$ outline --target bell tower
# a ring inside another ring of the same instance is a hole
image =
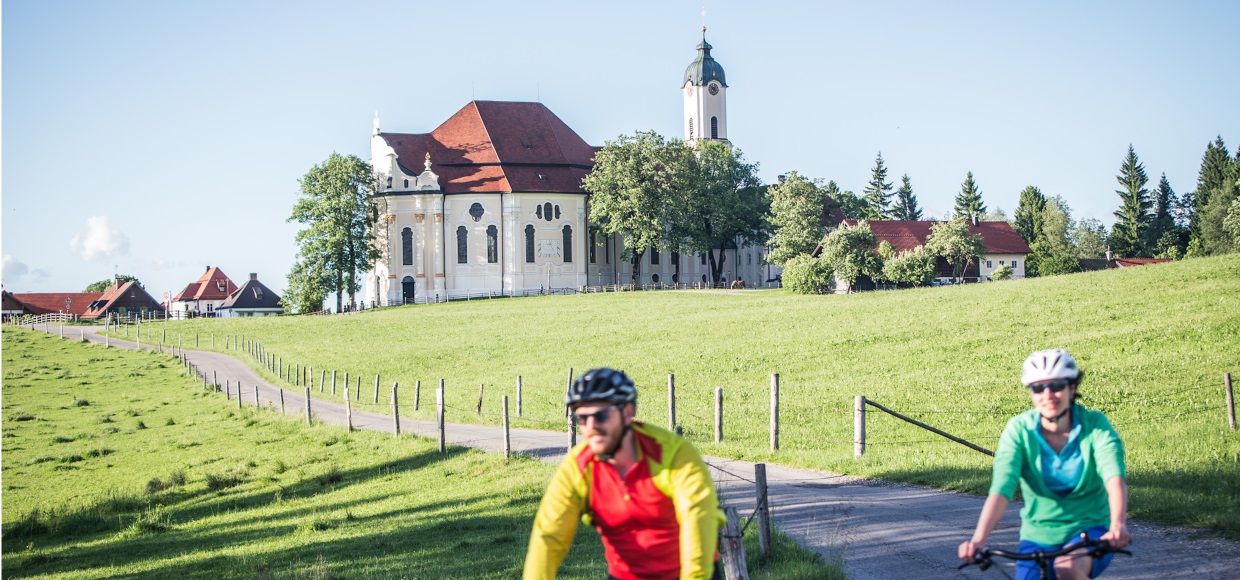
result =
[[[682,86],[682,93],[684,101],[684,131],[685,139],[692,144],[702,140],[716,140],[730,144],[727,137],[726,96],[727,87],[724,69],[711,55],[712,46],[705,39],[706,27],[702,27],[702,42],[697,47],[697,57],[686,69]]]

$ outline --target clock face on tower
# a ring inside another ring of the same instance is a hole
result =
[[[719,87],[718,84],[712,82],[708,87],[709,93],[712,95],[717,95],[719,91]]]

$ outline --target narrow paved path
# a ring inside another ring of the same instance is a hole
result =
[[[971,534],[984,498],[912,485],[866,480],[832,473],[767,465],[768,493],[777,526],[797,542],[829,558],[843,557],[847,576],[855,580],[903,578],[1004,578],[997,571],[981,572],[974,567],[957,572],[956,546]],[[1136,557],[1117,556],[1104,577],[1118,579],[1203,578],[1240,579],[1240,543],[1213,538],[1191,539],[1193,531],[1130,521]],[[239,384],[242,404],[253,405],[255,387],[262,405],[270,405],[280,397],[280,389],[261,379],[246,363],[226,354],[185,350],[188,360],[209,377],[214,373],[220,384],[230,384],[230,396],[236,397]],[[722,500],[747,517],[754,509],[753,463],[708,457]],[[513,451],[557,463],[566,450],[567,434],[514,428],[510,433]],[[447,442],[493,452],[502,451],[502,428],[450,423],[445,428]],[[1014,547],[1018,540],[1020,503],[1011,506],[992,537],[992,545]],[[345,425],[344,405],[315,398],[311,405],[316,419],[329,424]],[[354,428],[391,432],[392,416],[353,411]],[[436,438],[435,422],[401,419],[401,431]],[[286,413],[305,416],[305,401],[302,392],[284,391]],[[89,342],[104,343],[97,326],[81,331]],[[136,344],[110,338],[111,346],[133,349]],[[65,327],[65,337],[81,337],[78,328]],[[59,332],[55,324],[48,331]]]

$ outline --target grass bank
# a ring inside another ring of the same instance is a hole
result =
[[[977,493],[988,489],[990,458],[876,412],[869,417],[869,451],[861,461],[852,459],[852,404],[858,394],[992,449],[1006,420],[1031,404],[1018,382],[1020,361],[1033,350],[1059,346],[1074,353],[1088,374],[1081,390],[1086,404],[1107,412],[1126,442],[1134,517],[1208,529],[1240,540],[1240,496],[1240,437],[1228,430],[1223,406],[1222,373],[1240,371],[1240,254],[1157,266],[977,285],[830,296],[799,296],[776,291],[718,292],[688,291],[540,297],[400,307],[343,316],[169,322],[167,336],[206,346],[212,333],[221,351],[231,335],[257,341],[288,363],[314,366],[316,382],[322,368],[362,377],[367,390],[378,372],[385,386],[423,381],[424,391],[445,378],[449,421],[496,423],[499,395],[513,393],[517,375],[523,376],[525,411],[516,426],[562,429],[562,396],[568,370],[608,365],[626,369],[641,386],[641,418],[667,423],[667,374],[676,374],[678,421],[707,454],[796,465]],[[777,454],[767,451],[769,375],[781,372],[782,448]],[[725,442],[713,444],[713,391],[725,389]],[[479,383],[487,386],[483,414],[475,413]],[[425,404],[415,417],[432,418]]]
[[[319,426],[310,427],[267,410],[235,410],[217,395],[202,392],[169,356],[99,348],[41,333],[3,329],[3,568],[6,576],[52,578],[130,577],[281,578],[510,578],[519,576],[532,517],[554,466],[529,459],[503,460],[502,456],[455,448],[442,456],[432,441]],[[600,578],[606,573],[597,534],[583,528],[562,570],[564,578]],[[791,546],[770,562],[753,561],[757,571],[770,577],[818,577],[827,573],[821,561]]]

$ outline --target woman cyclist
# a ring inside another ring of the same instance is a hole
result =
[[[1104,414],[1076,403],[1077,389],[1083,375],[1072,356],[1062,348],[1035,352],[1023,362],[1022,383],[1029,388],[1034,408],[1011,419],[1005,427],[995,454],[992,483],[972,538],[958,546],[958,556],[968,562],[984,545],[1010,503],[1019,482],[1024,503],[1018,551],[1024,553],[1055,550],[1078,542],[1083,531],[1091,538],[1105,540],[1114,548],[1123,548],[1131,542],[1126,523],[1127,494],[1123,444]],[[1113,553],[1096,560],[1081,551],[1057,558],[1050,577],[1064,579],[1094,578],[1108,566]],[[1038,578],[1041,573],[1032,560],[1017,562],[1017,579]]]

